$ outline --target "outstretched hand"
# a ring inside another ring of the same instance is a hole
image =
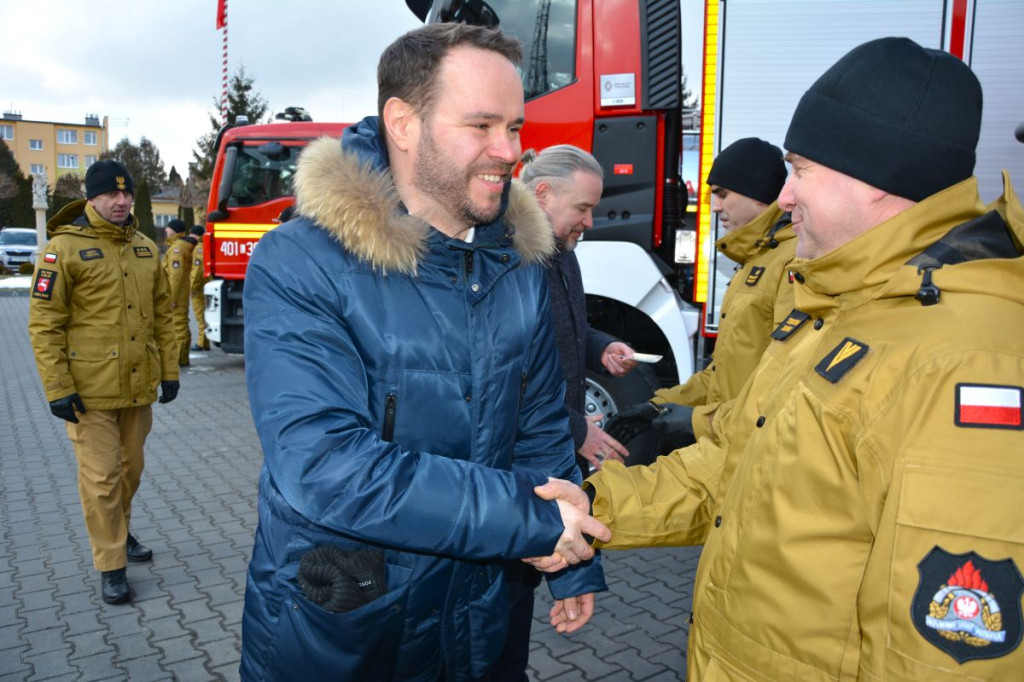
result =
[[[590,505],[588,497],[579,486],[565,480],[550,478],[548,483],[534,488],[534,492],[543,499],[557,501],[564,528],[563,532],[556,544],[554,554],[548,557],[538,557],[523,560],[543,572],[554,572],[592,558],[595,552],[584,535],[606,542],[611,539],[612,533],[604,524],[589,515]]]
[[[594,613],[595,597],[594,593],[587,593],[578,596],[557,600],[549,613],[550,623],[559,634],[567,634],[582,628],[590,619]]]

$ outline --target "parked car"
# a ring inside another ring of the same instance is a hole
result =
[[[38,248],[37,231],[31,228],[13,227],[2,227],[0,231],[0,267],[16,272],[21,264],[34,261]]]

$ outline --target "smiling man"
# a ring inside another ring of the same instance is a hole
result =
[[[322,139],[303,152],[295,178],[298,217],[267,234],[253,254],[245,288],[246,370],[252,412],[265,454],[259,485],[259,521],[246,590],[241,671],[244,680],[469,680],[483,677],[503,646],[508,619],[501,561],[566,551],[576,566],[548,580],[559,614],[577,627],[590,619],[594,592],[606,589],[601,567],[581,532],[608,539],[608,531],[575,505],[543,500],[533,490],[553,476],[580,481],[562,397],[564,384],[548,316],[548,294],[540,264],[555,251],[551,228],[528,190],[509,181],[521,152],[519,133],[524,113],[519,44],[495,31],[459,24],[433,24],[403,35],[383,53],[378,68],[379,114],[348,128],[341,141]]]
[[[793,262],[795,309],[781,324],[728,416],[724,444],[703,439],[646,467],[624,468],[613,461],[588,480],[595,517],[606,521],[615,535],[608,547],[704,544],[694,586],[687,678],[698,680],[1018,680],[1024,667],[1022,609],[1024,553],[1018,512],[1024,491],[1024,254],[1024,210],[1007,181],[1004,196],[990,211],[980,199],[973,171],[982,113],[982,88],[969,67],[951,54],[921,47],[907,38],[883,38],[855,47],[812,84],[796,108],[785,141],[793,169],[777,200],[791,215],[799,246]],[[577,487],[553,482],[546,492],[579,499]]]

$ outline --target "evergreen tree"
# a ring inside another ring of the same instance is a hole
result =
[[[227,121],[234,124],[240,114],[246,116],[249,123],[253,124],[268,120],[269,103],[254,86],[255,78],[247,74],[243,65],[229,81],[227,97]],[[212,177],[214,158],[217,151],[214,147],[222,122],[220,115],[220,98],[214,97],[214,108],[217,115],[210,115],[211,130],[196,141],[196,147],[193,151],[194,165],[192,174],[202,180],[208,180]]]
[[[183,186],[183,181],[180,175],[177,171],[175,166],[172,166],[168,174],[168,184],[178,187]]]
[[[687,77],[684,70],[682,77],[681,87],[682,93],[683,110],[695,110],[699,108],[699,99],[692,91],[688,89]]]
[[[179,215],[185,224],[190,226],[195,224],[195,212],[193,207],[190,206],[186,207],[179,207]]]
[[[8,179],[3,183],[9,196],[0,196],[0,226],[12,226],[35,227],[35,213],[32,207],[32,178],[24,175],[9,148],[4,141],[0,139],[0,176],[4,176]]]
[[[138,223],[138,228],[141,233],[159,243],[153,215],[150,189],[147,180],[141,182],[137,182],[135,188],[133,212]]]

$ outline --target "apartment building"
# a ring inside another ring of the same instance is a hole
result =
[[[0,122],[0,136],[11,150],[25,176],[45,173],[51,186],[63,174],[74,173],[84,176],[86,169],[99,158],[101,154],[109,149],[108,116],[103,116],[102,123],[98,115],[86,114],[83,123],[68,123],[30,120],[24,119],[20,112],[5,111]]]

